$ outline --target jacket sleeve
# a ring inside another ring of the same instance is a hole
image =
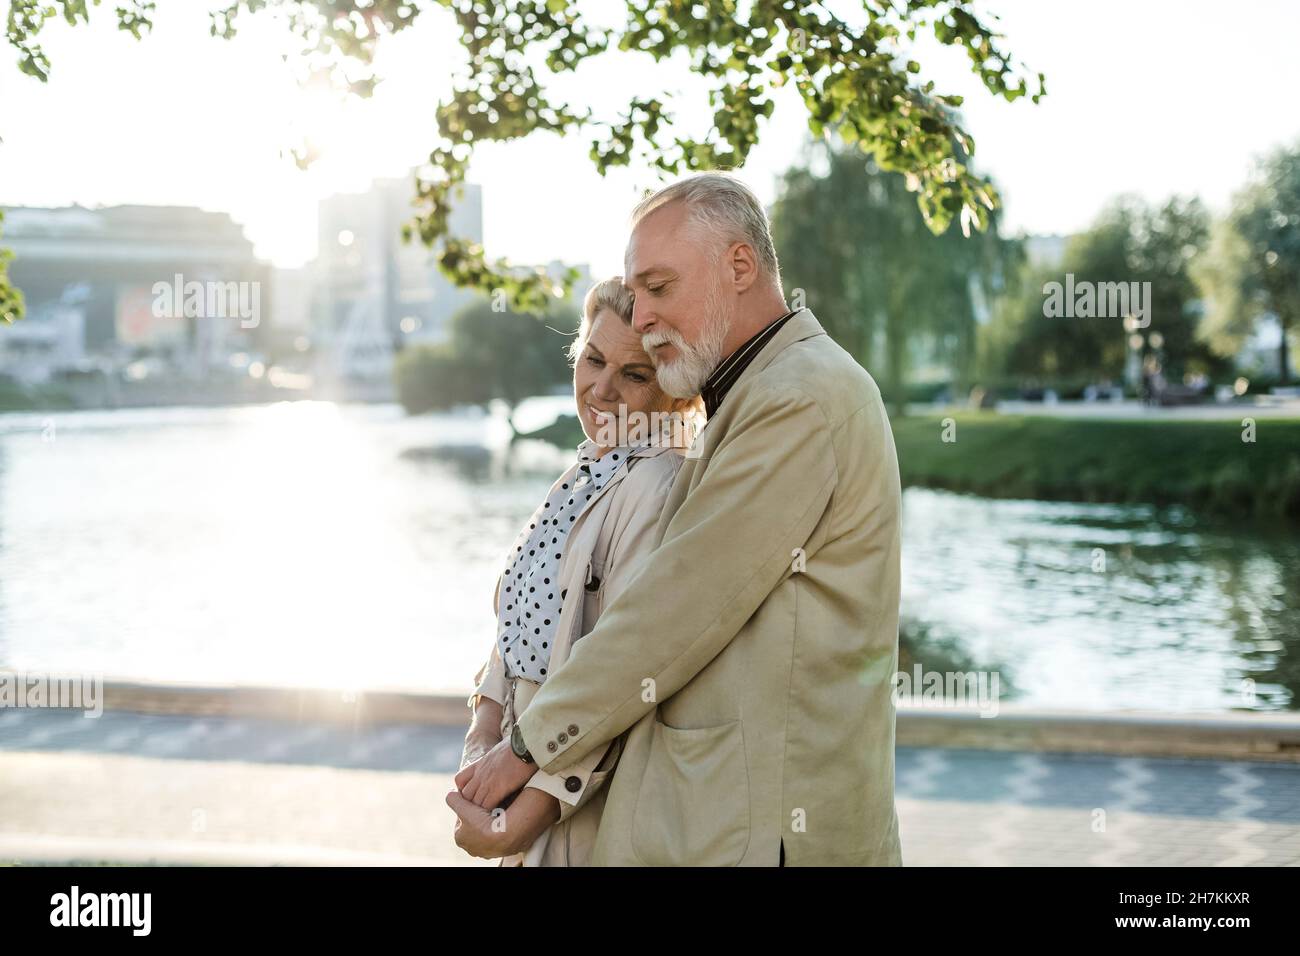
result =
[[[664,462],[674,466],[655,471],[648,468],[642,474],[654,475],[654,485],[647,487],[637,472],[644,465],[637,465],[615,491],[621,498],[618,514],[630,514],[626,520],[617,521],[605,561],[604,604],[614,600],[627,586],[637,567],[654,549],[654,533],[681,460],[663,457]],[[603,775],[593,782],[591,778],[596,770],[613,770],[621,751],[621,743],[615,739],[606,746],[593,747],[581,760],[561,773],[549,773],[539,769],[526,785],[549,793],[560,802],[561,822],[590,800],[600,789],[607,778]],[[567,659],[547,680],[552,680],[569,665]],[[587,638],[583,637],[575,645],[575,649]]]
[[[475,687],[466,701],[471,710],[476,709],[478,697],[486,697],[504,706],[508,691],[508,682],[502,658],[494,640],[491,653],[474,677]],[[498,613],[499,594],[501,578],[499,576],[494,595],[494,614]]]
[[[818,404],[797,387],[772,385],[732,399],[743,403],[725,437],[718,443],[702,476],[664,527],[661,541],[648,560],[641,562],[628,586],[611,602],[588,637],[577,643],[569,659],[544,684],[519,720],[524,740],[542,770],[556,772],[572,766],[625,731],[702,671],[729,643],[790,570],[792,550],[805,545],[829,503],[838,477],[831,427]]]
[[[468,705],[472,711],[477,705],[477,698],[481,696],[492,700],[504,706],[508,693],[508,680],[499,650],[494,644],[491,654],[475,675],[476,686],[468,699]]]
[[[594,772],[603,764],[606,770],[613,768],[621,749],[617,740],[605,747],[595,748],[574,765],[561,773],[549,773],[538,769],[525,786],[541,790],[550,794],[559,801],[560,811],[559,821],[565,820],[591,799],[600,789],[606,778],[602,776],[595,781],[591,779]]]

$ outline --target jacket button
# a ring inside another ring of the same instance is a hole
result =
[[[601,583],[600,578],[593,576],[590,581],[585,585],[585,589],[589,592],[594,592],[600,589]]]
[[[581,780],[576,776],[570,776],[566,779],[565,784],[566,790],[572,793],[578,792],[582,786]]]
[[[575,724],[570,724],[567,729],[567,731],[570,735],[575,736],[578,734],[579,730],[578,726]]]
[[[547,741],[547,748],[548,752],[555,752],[557,748],[557,744],[553,741]]]
[[[567,742],[568,738],[567,733],[562,732],[557,735],[557,739],[560,744]]]

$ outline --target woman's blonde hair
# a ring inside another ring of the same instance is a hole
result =
[[[575,338],[569,347],[568,356],[571,365],[575,365],[586,344],[596,317],[604,310],[610,310],[626,324],[631,326],[634,295],[624,284],[620,275],[596,283],[587,293],[584,300],[580,324]],[[694,429],[702,427],[705,415],[703,401],[699,395],[687,401],[681,412]]]
[[[587,293],[584,300],[581,319],[576,338],[571,343],[568,354],[570,364],[574,364],[585,346],[596,317],[602,310],[610,310],[626,324],[631,325],[633,305],[633,293],[623,285],[622,278],[616,276],[595,284]]]

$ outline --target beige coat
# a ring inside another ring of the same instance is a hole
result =
[[[559,587],[566,591],[551,650],[549,671],[552,675],[563,665],[574,643],[594,628],[604,605],[625,588],[637,565],[653,548],[655,528],[673,482],[683,463],[682,449],[654,446],[633,450],[626,465],[615,472],[578,517],[570,531],[558,571]],[[590,861],[605,795],[603,788],[619,756],[617,740],[593,749],[562,773],[537,772],[527,785],[550,792],[560,803],[561,819],[538,838],[526,852],[505,858],[501,865],[546,866],[583,866]],[[508,738],[518,714],[524,711],[540,685],[526,678],[508,678],[496,644],[477,676],[470,707],[479,694],[503,704],[502,736]],[[498,601],[501,584],[499,577],[494,604]]]
[[[604,607],[597,626],[542,685],[519,721],[525,743],[546,773],[563,774],[624,734],[618,768],[607,788],[593,859],[596,865],[777,865],[783,846],[786,865],[902,865],[893,791],[895,716],[890,690],[897,666],[900,575],[900,483],[891,429],[875,382],[804,308],[788,321],[748,367],[690,448],[655,531],[656,548],[633,581]]]

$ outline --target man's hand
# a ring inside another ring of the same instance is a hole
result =
[[[527,763],[515,755],[508,740],[502,740],[478,760],[461,770],[455,777],[456,786],[463,797],[480,807],[490,810],[501,805],[505,798],[521,789],[538,769],[534,764]]]
[[[512,803],[508,810],[490,812],[470,802],[456,791],[449,791],[445,800],[458,816],[455,828],[456,844],[473,856],[485,859],[500,858],[526,850],[546,829],[560,818],[560,802],[550,794],[534,788],[526,788]]]

